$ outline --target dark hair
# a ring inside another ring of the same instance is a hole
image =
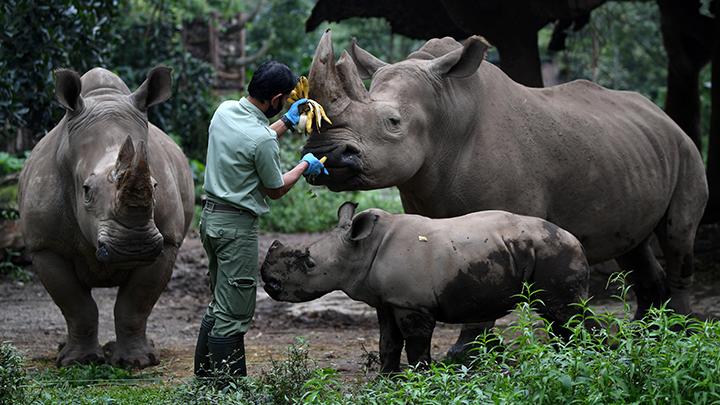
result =
[[[297,83],[298,79],[292,72],[288,66],[279,62],[271,60],[263,63],[256,69],[250,82],[247,88],[249,95],[261,101],[268,101],[278,94],[285,94],[290,93]]]

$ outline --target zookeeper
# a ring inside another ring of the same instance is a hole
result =
[[[302,175],[318,175],[325,170],[323,165],[313,154],[308,154],[291,170],[283,174],[280,167],[278,137],[299,123],[299,107],[308,100],[302,99],[294,102],[280,119],[270,125],[269,120],[283,110],[285,101],[299,80],[287,66],[274,60],[261,65],[255,72],[247,88],[248,96],[235,100],[224,101],[216,110],[210,122],[204,188],[207,199],[202,211],[200,229],[201,239],[209,261],[210,286],[213,294],[202,321],[195,351],[194,370],[196,376],[203,377],[222,364],[234,375],[246,376],[244,338],[254,314],[258,271],[258,217],[269,212],[266,196],[277,200],[289,191]]]

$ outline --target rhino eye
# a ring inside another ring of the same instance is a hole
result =
[[[393,126],[398,126],[400,123],[400,119],[395,117],[389,117],[388,120],[389,124]]]

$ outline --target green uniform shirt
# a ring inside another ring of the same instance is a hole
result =
[[[204,189],[210,200],[248,210],[259,216],[270,211],[264,196],[259,187],[274,189],[284,186],[279,159],[279,147],[276,133],[268,126],[269,122],[262,111],[245,98],[241,99],[223,102],[215,112],[210,123]]]

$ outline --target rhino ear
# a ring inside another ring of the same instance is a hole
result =
[[[378,69],[387,65],[387,63],[377,58],[368,52],[358,46],[355,38],[353,38],[349,53],[355,63],[360,76],[362,80],[370,79]]]
[[[442,77],[446,77],[461,78],[469,76],[475,73],[482,62],[490,45],[483,37],[477,36],[472,36],[465,41],[462,48],[459,48],[440,57],[435,59],[431,63],[431,70]]]
[[[371,235],[374,229],[376,223],[379,217],[378,215],[371,212],[362,212],[355,217],[352,221],[348,236],[348,239],[352,241],[359,241],[364,239]]]
[[[55,79],[55,96],[59,103],[65,107],[68,111],[77,112],[81,110],[84,105],[81,93],[81,80],[79,74],[73,70],[65,69],[59,69],[54,71]]]
[[[349,225],[355,212],[357,208],[358,204],[353,202],[348,201],[343,203],[338,210],[338,226],[342,226]]]
[[[172,79],[171,75],[172,69],[164,66],[157,66],[149,72],[146,79],[137,90],[130,95],[133,104],[141,111],[145,111],[150,107],[166,100],[171,97],[172,89]]]

